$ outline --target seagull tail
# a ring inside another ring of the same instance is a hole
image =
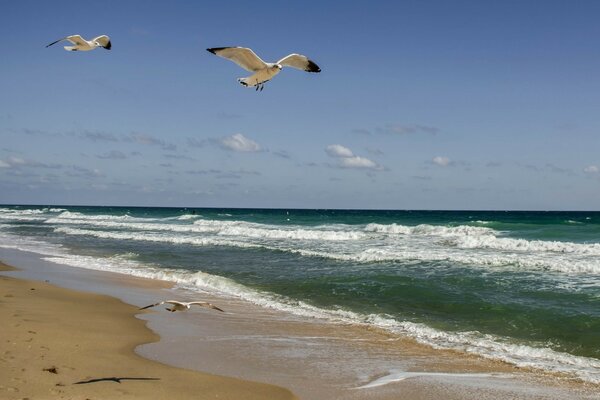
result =
[[[243,86],[247,87],[249,86],[248,82],[248,78],[239,78],[237,79],[239,83]]]

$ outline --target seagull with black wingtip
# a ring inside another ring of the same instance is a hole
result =
[[[110,50],[112,46],[109,36],[103,35],[96,37],[89,41],[85,40],[79,35],[71,35],[55,41],[47,45],[46,47],[49,47],[64,40],[68,41],[75,46],[64,46],[64,49],[68,51],[88,51],[93,50],[98,47],[101,47],[107,50]]]
[[[212,309],[222,312],[225,312],[222,309],[210,303],[201,301],[183,302],[175,300],[167,300],[139,308],[141,310],[157,306],[164,304],[170,304],[172,308],[167,308],[165,309],[171,312],[180,311],[186,311],[190,309],[194,305]]]
[[[290,67],[313,73],[321,72],[320,67],[306,56],[298,54],[289,54],[278,61],[274,63],[268,63],[264,61],[249,48],[239,47],[220,47],[218,48],[209,48],[208,51],[216,55],[230,60],[246,70],[255,74],[245,78],[239,78],[238,81],[241,85],[248,87],[255,87],[257,91],[262,91],[264,87],[264,83],[270,80],[281,71],[283,67]]]

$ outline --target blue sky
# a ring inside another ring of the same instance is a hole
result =
[[[598,210],[600,202],[600,35],[600,3],[593,1],[371,1],[271,2],[263,4],[244,2],[141,1],[65,2],[12,1],[1,4],[0,31],[3,53],[0,63],[0,203],[238,207],[321,208]],[[206,52],[207,47],[248,46],[268,62],[294,52],[307,55],[323,69],[319,75],[286,68],[259,93],[238,85],[236,78],[249,75],[235,64]],[[112,51],[65,52],[61,44],[45,48],[48,43],[73,33],[88,38],[107,33],[112,39]]]

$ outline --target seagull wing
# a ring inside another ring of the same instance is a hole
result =
[[[304,55],[296,54],[291,54],[276,62],[283,66],[287,66],[303,70],[307,72],[312,72],[316,73],[321,72],[321,70],[318,65]]]
[[[108,50],[112,49],[111,48],[111,42],[109,36],[105,35],[101,35],[93,39],[93,42],[97,42],[98,43],[104,48]]]
[[[178,305],[185,306],[186,303],[175,300],[166,300],[168,301],[163,301],[163,303],[171,304],[174,305]]]
[[[74,44],[79,46],[84,45],[87,43],[80,35],[72,35],[65,38],[67,40]]]
[[[142,307],[138,309],[140,310],[147,309],[153,307],[161,305],[165,303],[164,301],[158,303],[147,305],[149,306]]]
[[[191,302],[187,304],[192,305],[196,305],[208,308],[218,310],[216,311],[225,312],[222,309],[210,303],[206,302],[203,302],[197,301],[195,302]]]
[[[208,51],[216,55],[230,60],[246,70],[252,72],[266,68],[267,64],[250,49],[241,47],[222,47],[220,48],[209,48]]]
[[[69,37],[66,37],[62,38],[51,43],[46,46],[47,47],[49,47],[64,40],[67,40],[68,38]]]

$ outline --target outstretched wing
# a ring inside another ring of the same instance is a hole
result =
[[[304,55],[296,54],[291,54],[276,62],[283,66],[287,66],[303,70],[307,72],[312,72],[316,73],[321,72],[321,70],[318,65]]]
[[[138,309],[141,310],[142,310],[157,306],[161,305],[165,303],[164,301],[158,303],[147,305],[149,306],[142,307]]]
[[[187,304],[192,305],[196,305],[208,308],[218,310],[216,311],[225,312],[222,309],[210,303],[206,302],[202,302],[196,301],[198,302],[191,302]]]
[[[51,43],[46,46],[46,48],[51,46],[62,41],[67,39],[66,37],[64,38],[62,38]]]
[[[222,47],[220,48],[209,48],[208,51],[216,55],[230,60],[246,70],[252,72],[266,68],[267,64],[250,49],[241,47]]]
[[[60,39],[53,42],[47,45],[46,47],[49,47],[55,44],[64,40],[67,40],[72,43],[76,45],[84,45],[85,41],[80,35],[72,35]]]
[[[105,35],[101,35],[93,39],[93,42],[97,42],[98,43],[104,48],[108,50],[112,49],[111,48],[111,42],[109,36]]]

